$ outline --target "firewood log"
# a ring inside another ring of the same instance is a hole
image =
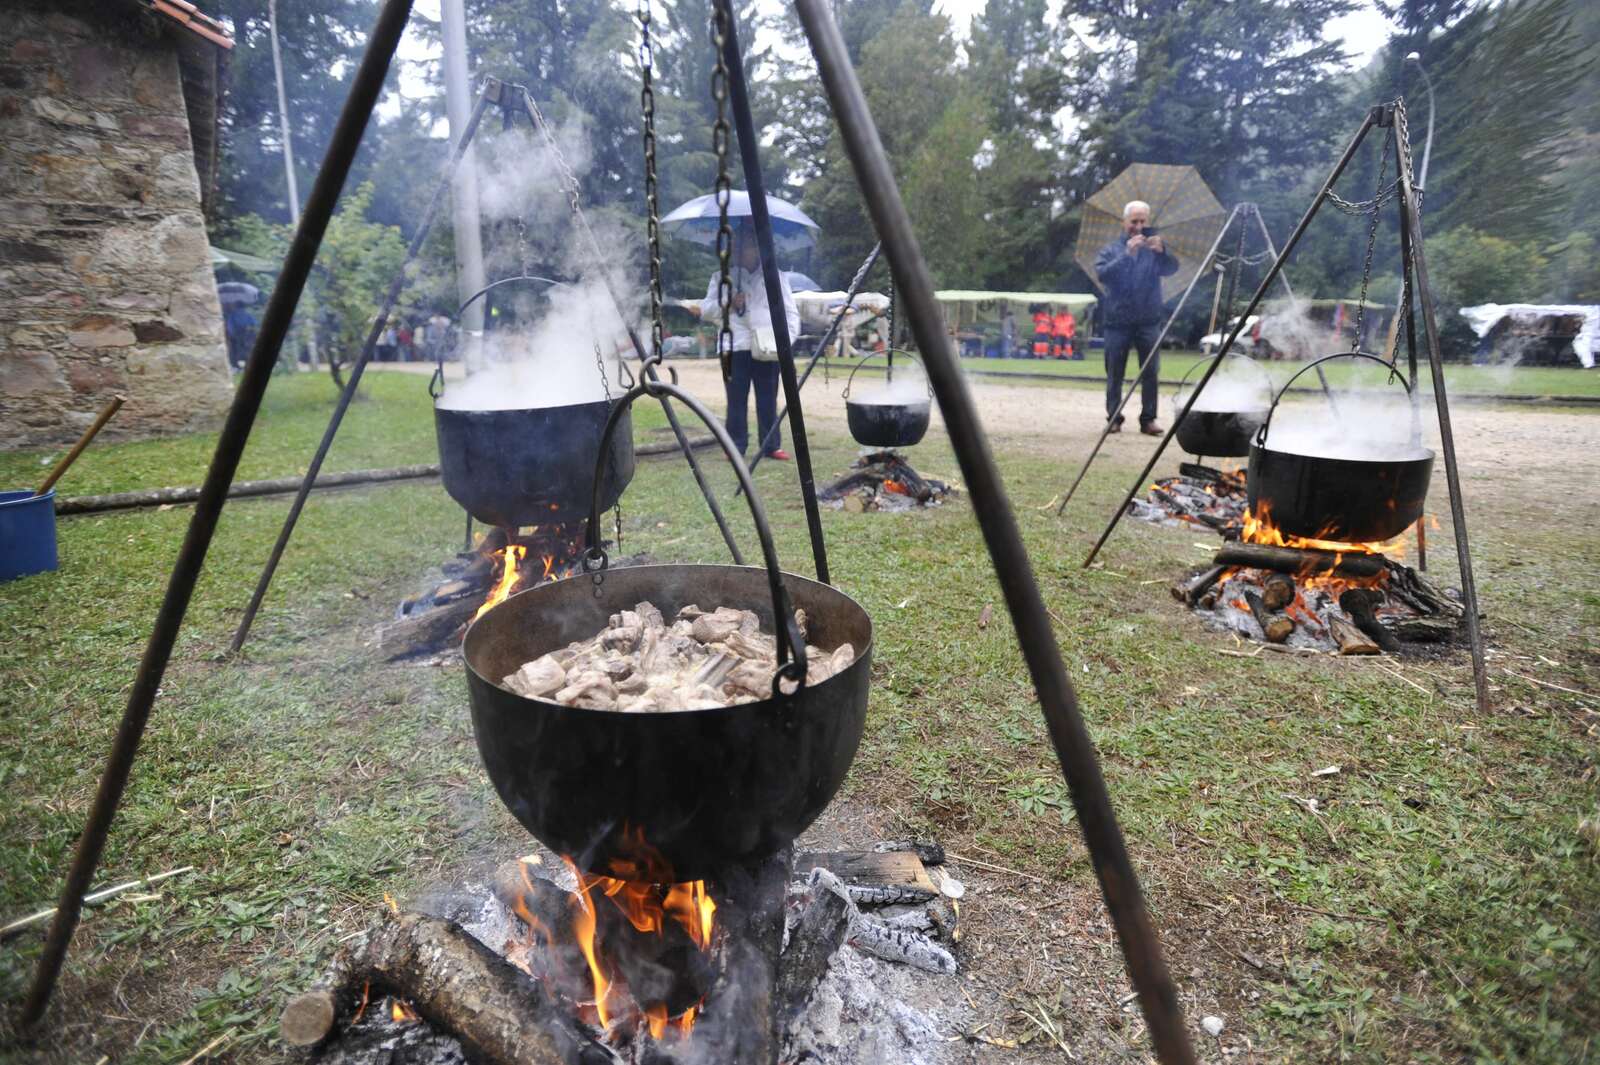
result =
[[[1375,590],[1362,588],[1352,588],[1345,591],[1339,596],[1339,606],[1352,620],[1360,630],[1386,652],[1394,653],[1400,649],[1399,640],[1375,617],[1375,608],[1384,602],[1384,594]]]
[[[617,1061],[615,1054],[580,1031],[575,1020],[553,1006],[533,979],[505,961],[449,920],[406,913],[383,922],[362,940],[346,948],[335,961],[335,971],[342,977],[338,997],[352,1010],[368,984],[408,1000],[421,1016],[458,1037],[471,1060],[492,1065],[600,1065]]]
[[[851,920],[850,904],[843,894],[812,883],[806,902],[790,930],[789,941],[782,954],[774,994],[774,1002],[779,1024],[787,1026],[800,1016],[827,971],[831,959],[848,936]]]
[[[1304,572],[1334,572],[1353,577],[1372,577],[1383,571],[1387,560],[1382,554],[1348,554],[1306,549],[1242,543],[1228,543],[1223,546],[1214,559],[1215,564],[1265,569],[1294,574]]]
[[[1274,614],[1267,610],[1260,595],[1251,589],[1245,589],[1243,595],[1265,638],[1268,642],[1276,644],[1285,642],[1294,629],[1294,621],[1280,614]]]
[[[1296,586],[1292,577],[1282,573],[1275,572],[1268,575],[1264,580],[1262,597],[1264,605],[1270,610],[1281,610],[1293,602],[1296,596]]]
[[[1340,655],[1375,655],[1381,653],[1381,647],[1349,621],[1330,613],[1325,618],[1330,633],[1336,641]]]
[[[1207,593],[1226,571],[1228,566],[1214,565],[1208,568],[1196,571],[1188,577],[1174,583],[1171,587],[1171,592],[1174,598],[1191,606]]]

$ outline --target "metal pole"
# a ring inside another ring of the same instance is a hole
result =
[[[453,231],[457,269],[458,303],[464,303],[487,285],[483,254],[480,220],[479,193],[467,129],[476,127],[469,116],[471,95],[466,40],[465,17],[462,0],[441,0],[440,8],[445,96],[448,125],[452,139],[465,147],[467,165],[457,167],[454,174]],[[484,325],[484,301],[469,304],[459,323],[462,339],[462,357],[464,365],[475,368],[480,354]]]
[[[1454,534],[1472,659],[1478,709],[1485,714],[1492,709],[1479,618],[1479,607],[1469,548],[1467,527],[1433,303],[1427,277],[1422,229],[1415,188],[1410,177],[1410,148],[1398,131],[1403,125],[1404,103],[1397,100],[1393,135],[1397,146],[1401,205],[1401,221],[1408,233],[1413,259],[1414,287],[1422,313],[1424,334],[1428,352],[1442,447],[1444,455]]]
[[[759,147],[748,96],[738,37],[737,17],[729,0],[712,0],[726,5],[726,31],[723,46],[728,85],[741,159],[762,265],[762,270],[795,452],[794,453],[817,578],[823,583],[831,583],[800,392],[796,374],[782,286],[760,164]]]
[[[30,1029],[44,1016],[127,781],[152,708],[252,426],[298,300],[383,83],[410,11],[412,0],[385,0],[359,67],[264,315],[255,344],[249,355],[155,622],[83,831],[21,1013],[21,1027]]]
[[[1420,170],[1414,183],[1415,191],[1421,195],[1426,189],[1435,121],[1435,107],[1433,87],[1427,72],[1421,61],[1420,53],[1413,51],[1404,58],[1416,66],[1423,79],[1428,95],[1428,123],[1422,160]]]
[[[561,158],[557,144],[529,90],[524,86],[516,86],[529,117],[559,163],[558,168],[578,228],[590,252],[592,269],[602,282],[640,362],[643,375],[653,383],[660,381],[647,351],[630,321],[609,271],[607,261],[581,209],[579,185]],[[672,406],[664,393],[656,392],[670,428],[736,565],[744,565],[741,553]]]
[[[1207,369],[1191,393],[1187,402],[1129,490],[1084,562],[1084,569],[1090,565],[1126,511],[1134,495],[1144,483],[1183,420],[1227,353],[1231,350],[1246,321],[1255,310],[1276,278],[1280,275],[1287,257],[1291,254],[1334,185],[1379,117],[1383,109],[1376,107],[1369,110],[1361,125],[1286,243],[1282,253],[1275,261],[1222,346],[1217,357]]]
[[[843,305],[814,351],[803,374],[799,378],[798,387],[803,388],[820,360],[825,357],[825,352],[840,328],[845,316],[850,312],[854,298],[858,293],[872,267],[877,261],[881,248],[881,244],[876,244],[852,280]],[[775,436],[787,413],[787,404],[778,413],[768,437],[762,440],[755,456],[749,464],[750,473],[754,473],[764,455],[768,442]]]
[[[1057,509],[1056,516],[1061,517],[1094,460],[1100,451],[1125,407],[1142,384],[1145,374],[1152,371],[1159,362],[1158,355],[1160,347],[1177,316],[1182,310],[1202,274],[1214,259],[1223,238],[1245,205],[1236,205],[1219,231],[1200,266],[1195,273],[1163,327],[1159,335],[1151,357],[1146,359],[1132,383],[1127,388],[1117,411],[1108,417],[1099,437],[1087,456]]]
[[[291,224],[298,227],[300,217],[300,203],[287,108],[285,82],[277,27],[276,0],[268,0],[269,33],[274,67],[288,196],[288,205]],[[314,370],[320,365],[314,313],[307,321],[310,366]]]
[[[489,95],[499,84],[491,81],[478,99],[446,164],[446,168],[427,205],[401,265],[392,278],[383,302],[372,324],[294,499],[230,644],[230,652],[237,653],[243,647],[325,459],[357,390],[378,339],[387,326],[387,320],[408,277],[407,268],[419,252],[430,231],[446,189],[450,187],[452,174],[462,160],[489,102]]]
[[[1017,523],[963,373],[944,330],[932,283],[871,115],[826,0],[797,0],[796,5],[840,132],[874,224],[887,253],[944,419],[1036,690],[1096,873],[1160,1060],[1168,1065],[1191,1065],[1196,1059],[1184,1027],[1181,1009],[1117,822],[1091,740],[1082,718]]]

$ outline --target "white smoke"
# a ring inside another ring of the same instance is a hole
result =
[[[626,332],[602,283],[588,281],[578,285],[553,287],[536,324],[512,331],[489,328],[484,335],[480,366],[464,380],[449,382],[437,406],[457,410],[516,410],[599,402],[623,393],[620,351],[631,350]]]
[[[479,136],[473,161],[486,233],[486,269],[491,281],[526,274],[570,283],[548,286],[533,281],[501,286],[490,295],[497,313],[487,320],[483,332],[462,337],[468,378],[448,384],[437,406],[459,410],[516,410],[589,403],[619,397],[624,390],[621,358],[632,351],[627,329],[637,326],[644,301],[632,279],[643,254],[636,236],[621,220],[601,210],[585,209],[584,224],[574,215],[565,183],[567,169],[580,180],[592,163],[588,140],[580,123],[571,122],[552,129],[555,151],[539,132],[523,126]]]
[[[1199,412],[1265,411],[1269,408],[1276,390],[1271,379],[1260,365],[1246,358],[1227,357],[1223,360],[1196,400],[1193,410]],[[1193,387],[1185,387],[1179,391],[1174,400],[1177,409],[1181,410],[1188,399]]]
[[[899,363],[894,367],[893,378],[882,383],[864,388],[857,386],[851,388],[849,399],[851,403],[875,405],[906,405],[930,401],[928,380],[920,366],[907,360]]]

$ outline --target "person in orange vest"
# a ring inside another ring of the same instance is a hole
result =
[[[1033,357],[1037,359],[1050,358],[1053,321],[1048,308],[1043,305],[1039,305],[1032,314],[1034,324]]]
[[[1053,354],[1056,359],[1066,359],[1076,357],[1073,351],[1073,339],[1075,332],[1075,320],[1069,308],[1064,308],[1053,316],[1052,321],[1054,342],[1053,347]]]

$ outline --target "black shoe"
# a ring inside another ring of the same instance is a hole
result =
[[[1159,436],[1163,435],[1164,431],[1156,422],[1152,421],[1141,422],[1140,429],[1141,433],[1148,436]]]
[[[1118,415],[1111,424],[1107,433],[1117,433],[1121,432],[1124,421],[1123,416]]]

